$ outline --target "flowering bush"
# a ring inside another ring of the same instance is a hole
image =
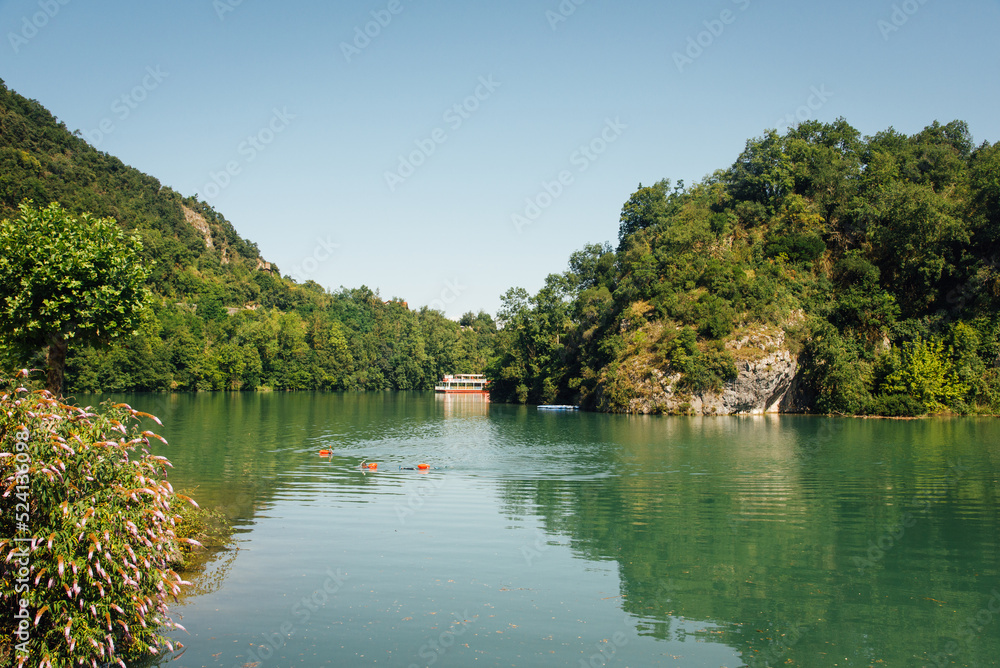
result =
[[[122,404],[105,406],[99,411],[66,405],[46,391],[32,392],[23,386],[28,372],[21,372],[15,381],[0,384],[0,626],[0,665],[47,667],[121,665],[176,649],[159,631],[180,626],[168,618],[167,598],[178,594],[185,583],[169,566],[177,562],[182,543],[197,543],[191,538],[178,538],[174,529],[179,517],[172,507],[181,499],[166,480],[167,459],[148,453],[149,438],[163,439],[137,425],[141,417],[154,418]]]

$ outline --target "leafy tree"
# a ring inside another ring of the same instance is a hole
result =
[[[880,341],[889,334],[899,317],[899,308],[893,295],[880,286],[880,270],[855,249],[846,253],[834,267],[833,278],[837,291],[837,296],[826,312],[827,319],[841,331],[853,332],[870,344]]]
[[[810,335],[804,351],[804,375],[816,395],[815,406],[821,413],[860,414],[865,412],[872,399],[869,383],[871,376],[871,364],[861,358],[856,347],[827,322],[820,320],[812,324]]]
[[[88,213],[74,219],[56,202],[39,211],[26,202],[20,208],[20,218],[0,223],[0,326],[10,337],[11,341],[26,353],[47,346],[48,387],[55,395],[62,391],[68,342],[74,339],[83,343],[105,343],[134,331],[139,326],[150,295],[144,284],[149,272],[141,260],[142,245],[137,236],[127,234],[110,219],[94,219]]]
[[[969,183],[971,204],[969,214],[972,220],[971,258],[966,261],[967,275],[965,284],[957,289],[956,305],[963,307],[977,305],[980,314],[998,312],[1000,305],[1000,262],[995,251],[1000,245],[1000,141],[991,145],[985,144],[973,153],[970,159]]]
[[[821,215],[825,228],[822,232],[842,231],[841,224],[845,216],[845,209],[857,190],[858,176],[861,172],[861,155],[865,145],[860,133],[841,118],[830,124],[813,121],[805,121],[789,131],[785,140],[785,150],[790,160],[793,183],[792,189],[795,194],[808,198],[814,210]]]
[[[652,227],[665,218],[668,212],[670,180],[664,179],[649,187],[643,187],[640,182],[637,190],[624,205],[620,216],[619,239],[619,250],[623,249],[627,239],[640,230]]]
[[[523,288],[512,288],[504,295],[498,317],[503,329],[498,333],[498,356],[486,371],[491,381],[491,396],[501,401],[515,401],[519,403],[549,403],[555,400],[565,386],[566,364],[566,343],[564,339],[570,326],[567,303],[563,299],[559,277],[552,275],[538,294],[531,298]]]
[[[970,241],[969,228],[957,214],[954,204],[946,197],[927,186],[897,181],[881,190],[872,209],[874,215],[865,219],[871,257],[881,271],[882,279],[896,291],[904,314],[912,316],[931,306],[939,297],[939,287],[958,275],[962,247]]]
[[[891,394],[906,394],[917,400],[929,411],[938,411],[963,399],[968,392],[968,388],[961,380],[953,363],[953,351],[945,346],[942,340],[917,340],[904,343],[894,370],[885,380],[885,391]]]
[[[795,182],[793,175],[792,162],[786,151],[785,140],[772,129],[762,137],[747,141],[745,149],[729,172],[728,178],[734,198],[763,206],[769,211],[773,212],[785,196],[791,192]]]
[[[608,242],[603,244],[588,244],[581,250],[571,254],[569,262],[569,269],[566,276],[570,289],[575,292],[602,286],[609,288],[613,288],[616,257],[613,250]]]

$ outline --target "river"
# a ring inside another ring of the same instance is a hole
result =
[[[1000,422],[976,417],[898,421],[799,416],[665,417],[539,412],[535,408],[490,404],[477,397],[443,397],[428,393],[298,394],[117,395],[163,419],[173,485],[230,516],[237,531],[232,549],[213,554],[189,593],[171,609],[189,631],[173,633],[188,649],[173,665],[265,668],[269,666],[705,666],[990,666],[1000,658]]]

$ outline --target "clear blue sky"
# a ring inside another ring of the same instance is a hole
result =
[[[39,101],[94,144],[186,195],[196,193],[207,199],[283,271],[334,289],[367,285],[384,295],[441,308],[452,318],[481,308],[495,314],[501,294],[514,285],[537,291],[547,274],[564,271],[569,254],[590,242],[616,241],[620,207],[636,187],[665,177],[693,182],[732,163],[747,140],[797,114],[830,122],[841,115],[866,135],[893,126],[910,134],[935,121],[967,120],[977,142],[1000,140],[1000,51],[995,40],[1000,14],[998,0],[942,0],[807,2],[751,0],[684,2],[581,0],[482,2],[371,0],[347,2],[236,0],[177,0],[166,2],[55,0],[0,1],[0,75],[11,89]],[[512,215],[534,218],[517,228]]]

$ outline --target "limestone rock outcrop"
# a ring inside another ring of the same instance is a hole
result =
[[[789,348],[784,329],[768,328],[752,332],[727,342],[726,347],[736,360],[737,375],[719,390],[697,393],[680,387],[681,373],[666,373],[642,358],[633,358],[624,364],[622,371],[628,374],[635,389],[626,406],[599,406],[605,410],[617,410],[630,413],[646,414],[653,413],[714,415],[755,414],[804,411],[808,406],[808,398],[802,388],[797,356]]]

